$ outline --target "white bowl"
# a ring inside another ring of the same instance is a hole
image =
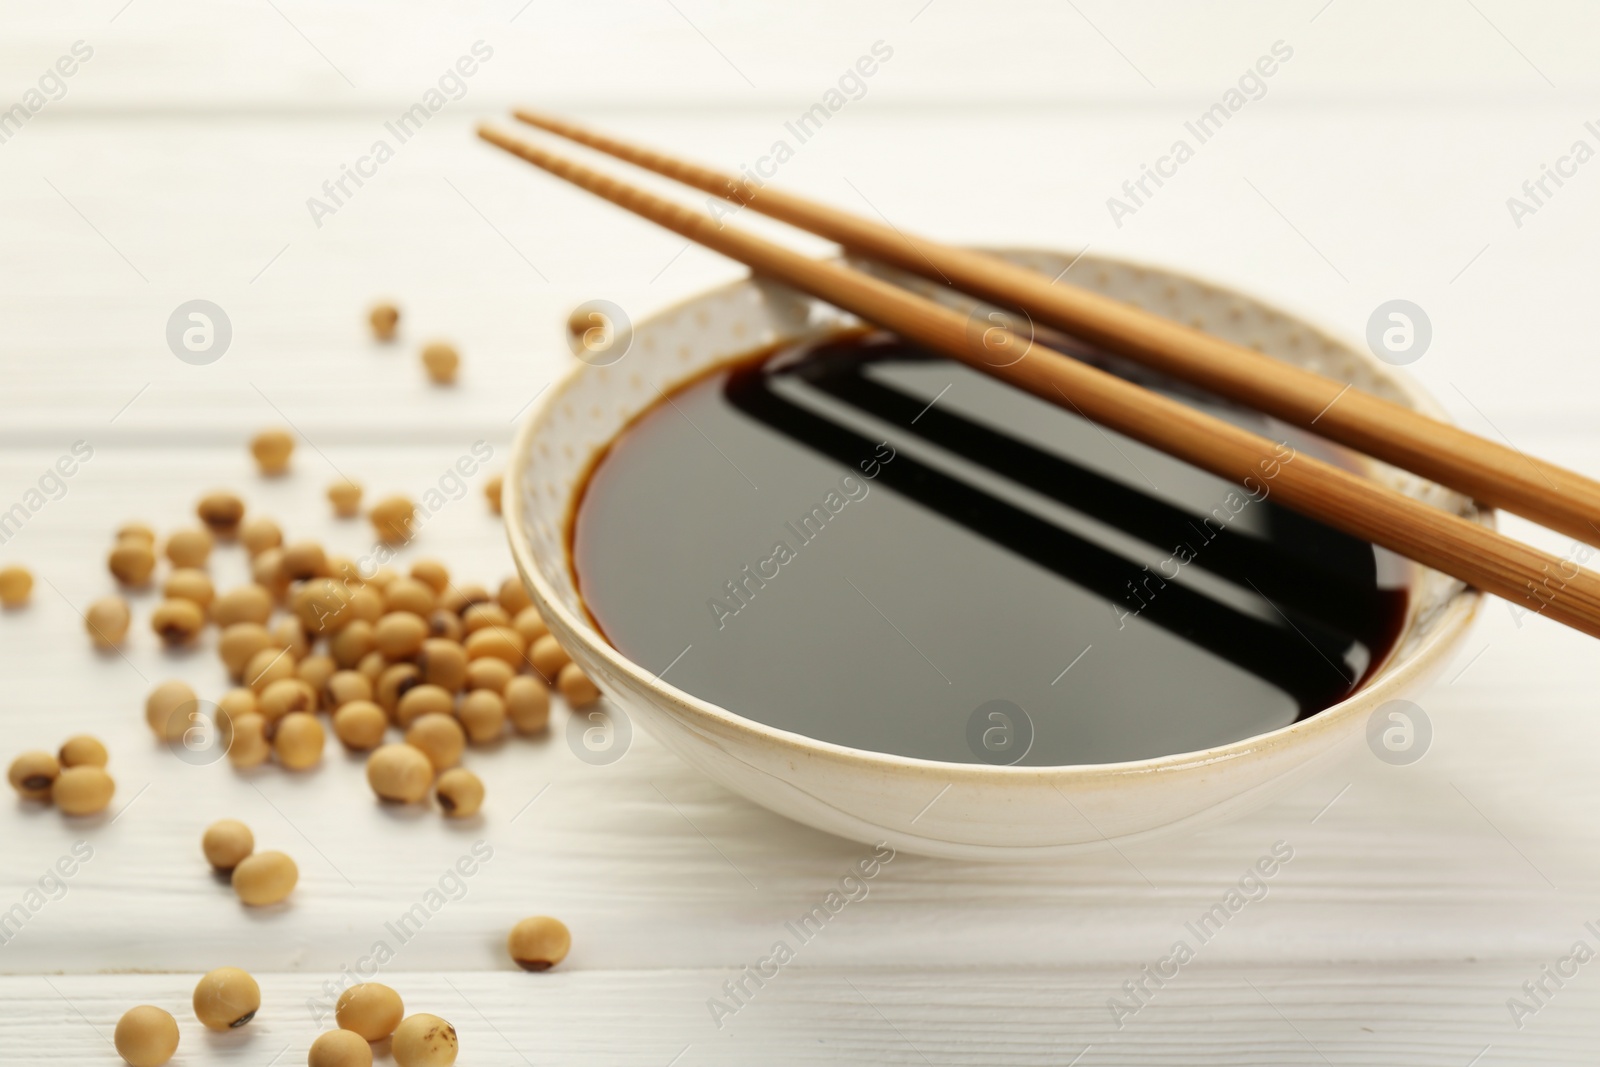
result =
[[[505,510],[511,547],[523,579],[554,634],[610,700],[684,760],[728,788],[793,819],[843,836],[917,853],[966,859],[1050,857],[1212,822],[1257,808],[1317,767],[1364,743],[1368,719],[1384,704],[1413,692],[1438,668],[1471,621],[1479,595],[1437,572],[1411,567],[1409,618],[1394,652],[1368,684],[1340,703],[1284,728],[1207,750],[1123,763],[1052,767],[1019,767],[939,762],[853,749],[766,726],[679,690],[617,652],[590,623],[577,594],[565,545],[576,496],[596,455],[635,417],[659,400],[657,391],[761,346],[831,332],[855,320],[782,286],[748,279],[707,293],[637,323],[627,355],[609,367],[580,362],[546,392],[519,431],[508,472]],[[1413,385],[1371,356],[1251,298],[1170,271],[1085,255],[1071,268],[1077,284],[1135,304],[1434,415],[1443,411]],[[1368,475],[1429,503],[1489,524],[1493,517],[1458,495],[1381,464],[1368,463]],[[1055,277],[1077,258],[1067,252],[1004,251],[1005,257]],[[960,307],[962,298],[895,272],[878,272]]]

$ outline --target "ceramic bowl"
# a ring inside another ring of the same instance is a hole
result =
[[[909,852],[968,859],[1048,858],[1214,822],[1259,807],[1304,776],[1366,742],[1369,721],[1389,702],[1413,692],[1442,664],[1477,609],[1478,594],[1436,572],[1410,567],[1410,607],[1402,638],[1380,671],[1351,697],[1294,725],[1211,749],[1125,763],[1050,767],[1018,767],[939,762],[858,750],[773,728],[683,692],[618,653],[591,624],[580,603],[567,556],[567,527],[590,462],[633,418],[659,400],[655,385],[668,386],[763,345],[826,333],[855,323],[846,315],[774,283],[749,279],[705,293],[635,324],[627,354],[580,361],[545,392],[520,429],[507,475],[505,507],[510,542],[520,573],[555,636],[619,710],[692,766],[745,797],[803,823],[861,842],[884,842]],[[1070,266],[1075,282],[1441,418],[1442,410],[1406,379],[1368,354],[1250,297],[1171,271],[1100,257],[1008,249],[1002,256],[1054,276]],[[1493,516],[1458,495],[1378,463],[1366,464],[1369,476],[1431,504],[1490,524]],[[874,270],[959,307],[962,299],[886,269]]]

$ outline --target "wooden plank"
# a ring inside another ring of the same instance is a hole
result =
[[[1504,101],[1509,95],[1542,103],[1565,94],[1578,111],[1595,78],[1586,50],[1596,31],[1596,14],[1578,0],[1548,2],[1529,12],[1492,4],[1482,15],[1443,0],[1427,0],[1398,9],[1353,4],[1324,15],[1322,3],[1284,6],[1249,0],[1199,7],[1088,2],[1071,7],[1016,0],[980,6],[911,0],[871,6],[828,0],[799,9],[749,10],[708,0],[610,5],[533,5],[523,0],[475,0],[443,10],[409,6],[403,19],[378,0],[323,7],[300,0],[273,4],[72,0],[41,8],[15,6],[5,12],[0,62],[23,77],[46,68],[74,40],[85,39],[98,51],[59,106],[124,110],[373,109],[418,96],[472,41],[484,39],[498,50],[471,90],[501,106],[519,97],[570,106],[689,107],[726,111],[758,102],[809,106],[877,39],[894,45],[893,79],[873,88],[888,98],[949,108],[977,104],[1215,102],[1279,39],[1299,49],[1270,94],[1387,106],[1396,99]]]
[[[469,126],[488,109],[442,115],[317,227],[305,205],[386,132],[373,118],[69,122],[31,126],[5,145],[0,191],[11,211],[6,240],[13,264],[0,291],[0,354],[12,370],[0,398],[0,440],[22,445],[64,426],[105,424],[137,395],[113,429],[149,440],[238,440],[275,406],[318,438],[392,442],[420,429],[458,435],[475,421],[505,423],[565,364],[564,316],[581,301],[604,296],[640,317],[741,272],[731,263],[583,197],[473,142]],[[1402,291],[1430,315],[1434,348],[1410,368],[1470,429],[1525,445],[1526,432],[1580,436],[1589,426],[1586,398],[1600,390],[1600,365],[1567,356],[1585,329],[1580,234],[1600,221],[1598,202],[1568,189],[1516,228],[1504,201],[1574,129],[1544,112],[1512,109],[1496,118],[1424,111],[1361,118],[1297,109],[1248,115],[1213,140],[1133,216],[1112,220],[1106,203],[1183,129],[1172,114],[1093,116],[1060,109],[1006,117],[966,114],[937,119],[865,112],[842,116],[780,169],[779,181],[850,208],[891,205],[894,224],[956,241],[1083,247],[1197,271],[1276,301],[1357,338],[1376,305]],[[782,110],[718,117],[632,113],[606,121],[620,131],[735,170],[759,159],[784,132]],[[191,367],[168,351],[164,327],[178,304],[201,296],[222,305],[234,325],[232,348],[216,364]],[[418,345],[437,336],[456,340],[467,361],[457,390],[430,390],[414,360]],[[993,168],[982,153],[947,153],[948,144],[984,140],[1027,146],[1032,165],[1008,176],[1015,195],[992,198]],[[1461,177],[1445,189],[1421,172],[1369,181],[1359,161],[1415,151]],[[405,341],[384,349],[366,339],[362,311],[380,295],[400,300]],[[1337,224],[1347,214],[1372,220],[1360,229]],[[1505,374],[1514,362],[1538,373]]]
[[[1574,982],[1516,1030],[1503,1003],[1520,979],[1485,966],[1387,968],[1381,975],[1333,963],[1312,970],[1218,966],[1196,961],[1117,1028],[1105,1003],[1131,975],[1117,969],[994,969],[965,965],[935,972],[889,968],[845,969],[794,964],[776,973],[717,1028],[706,1005],[735,973],[688,968],[527,975],[511,971],[395,972],[381,976],[401,992],[408,1010],[437,1013],[457,1028],[463,1064],[608,1063],[660,1067],[664,1064],[1056,1064],[1101,1065],[1407,1063],[1429,1066],[1591,1063],[1595,986]],[[299,1063],[320,1028],[306,1002],[319,997],[315,975],[260,973],[263,1008],[248,1027],[225,1035],[203,1031],[188,1006],[196,975],[35,976],[0,979],[0,1001],[15,1008],[0,1015],[0,1040],[12,1054],[62,1064],[103,1064],[114,1058],[108,1040],[122,1011],[140,1002],[165,1007],[179,1019],[181,1042],[176,1062],[254,1065]]]
[[[335,971],[355,960],[480,837],[495,857],[406,951],[407,970],[496,966],[503,932],[525,913],[560,914],[576,931],[572,968],[736,967],[767,946],[773,932],[812,908],[867,849],[790,823],[700,779],[641,734],[621,762],[597,768],[577,760],[564,741],[567,712],[557,706],[551,737],[468,754],[490,788],[482,820],[461,827],[432,816],[404,819],[372,802],[357,762],[330,748],[324,767],[305,775],[183,764],[150,738],[140,710],[150,683],[178,674],[212,697],[226,684],[210,653],[166,654],[143,624],[154,598],[140,597],[126,658],[91,654],[75,610],[112,587],[100,560],[112,525],[137,516],[167,530],[182,522],[198,492],[214,484],[241,486],[251,504],[279,518],[292,537],[314,536],[353,556],[371,546],[367,529],[328,517],[320,490],[332,471],[306,452],[286,481],[254,480],[237,450],[125,448],[98,453],[5,549],[41,576],[34,606],[0,618],[9,695],[0,717],[13,748],[55,746],[68,732],[93,731],[111,746],[121,817],[80,822],[18,804],[0,810],[8,859],[0,869],[0,910],[11,906],[80,838],[96,849],[61,900],[50,904],[0,951],[0,972],[198,969],[221,957],[261,970]],[[1534,965],[1580,936],[1600,870],[1590,852],[1573,848],[1600,815],[1600,787],[1586,769],[1600,726],[1573,694],[1597,665],[1591,643],[1491,603],[1473,639],[1436,687],[1418,698],[1435,724],[1433,748],[1419,764],[1397,769],[1363,753],[1258,814],[1198,835],[1049,866],[964,864],[901,855],[846,918],[848,935],[815,947],[816,964],[939,968],[953,960],[1001,968],[1142,961],[1163,950],[1278,839],[1297,850],[1282,879],[1209,950],[1214,959],[1245,963],[1496,959]],[[296,856],[304,878],[290,906],[267,913],[247,912],[207,872],[197,849],[200,829],[223,815],[246,819],[262,843]],[[437,554],[463,578],[493,584],[510,571],[508,556],[476,486],[436,514],[400,562]],[[460,450],[441,446],[331,450],[332,459],[372,486],[418,491],[417,472],[446,467]],[[55,455],[33,449],[0,461],[0,485],[15,486]],[[211,569],[223,588],[243,576],[241,551],[219,547]]]

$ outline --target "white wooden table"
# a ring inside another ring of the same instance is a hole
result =
[[[1426,758],[1407,768],[1356,758],[1250,818],[1192,837],[1045,867],[967,865],[903,855],[720,1029],[706,1006],[869,850],[789,823],[702,780],[645,737],[607,768],[580,763],[561,740],[567,712],[557,707],[551,737],[471,754],[491,799],[473,824],[404,818],[372,804],[358,763],[335,752],[314,775],[185,766],[152,742],[139,709],[151,682],[177,675],[214,695],[224,683],[213,655],[162,653],[139,615],[125,658],[90,653],[76,612],[111,588],[101,561],[113,526],[136,517],[172,529],[210,487],[233,486],[292,531],[358,555],[367,530],[330,519],[320,493],[339,469],[378,491],[422,492],[479,439],[503,462],[516,416],[565,362],[560,323],[578,301],[604,296],[639,315],[737,273],[735,267],[568,191],[475,143],[471,123],[531,99],[725,166],[753,163],[878,40],[894,55],[781,171],[782,183],[952,240],[1094,248],[1214,275],[1358,337],[1379,302],[1405,296],[1429,312],[1434,346],[1412,369],[1466,426],[1582,470],[1600,470],[1592,285],[1600,164],[1585,165],[1517,228],[1504,202],[1590,131],[1600,15],[1578,4],[1302,2],[1291,4],[814,3],[788,12],[698,0],[586,5],[311,3],[285,0],[73,0],[0,9],[0,107],[8,107],[80,39],[95,53],[0,149],[0,508],[10,508],[79,439],[95,454],[0,550],[40,577],[33,607],[0,617],[3,756],[87,730],[107,740],[118,785],[113,821],[0,803],[0,912],[81,839],[94,856],[0,948],[0,1063],[113,1063],[110,1030],[128,1005],[156,1002],[181,1018],[181,1065],[298,1063],[318,1030],[306,1002],[364,955],[476,840],[494,855],[381,970],[411,1008],[444,1014],[460,1029],[464,1064],[955,1063],[1592,1064],[1600,1031],[1600,963],[1585,964],[1518,1027],[1506,1003],[1600,924],[1595,645],[1491,601],[1455,664],[1421,700],[1437,731]],[[1278,840],[1296,857],[1254,903],[1119,1029],[1106,1005]],[[202,866],[199,829],[229,814],[301,862],[292,906],[249,913]],[[1280,39],[1295,57],[1135,214],[1115,226],[1105,203]],[[465,87],[318,228],[305,206],[479,39],[494,50]],[[480,473],[402,557],[440,556],[465,578],[497,583],[511,568],[499,525],[482,504]],[[202,1035],[186,1005],[197,973],[223,964],[250,968],[265,989],[260,1018],[239,1034]],[[230,350],[206,367],[179,362],[164,342],[168,314],[194,297],[219,303],[234,327]],[[551,974],[520,974],[501,949],[510,922],[538,911],[564,917],[575,934],[572,956]],[[304,437],[290,479],[255,479],[243,443],[256,428],[289,422]],[[445,393],[424,385],[414,347],[432,335],[457,339],[467,360],[461,386]],[[362,309],[380,294],[404,304],[406,344],[381,350],[364,338]],[[244,575],[236,548],[212,564],[223,587]],[[1560,551],[1563,541],[1508,519],[1504,528]]]

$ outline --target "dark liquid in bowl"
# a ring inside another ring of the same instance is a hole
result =
[[[1350,694],[1388,655],[1405,619],[1404,571],[1385,552],[1287,510],[1223,481],[975,371],[882,334],[852,335],[754,357],[683,386],[625,430],[596,465],[573,520],[573,560],[582,598],[616,649],[682,690],[756,721],[844,746],[935,760],[1040,766],[1116,762],[1194,751],[1260,734],[1318,712]],[[1199,396],[1180,399],[1325,459],[1339,457],[1315,439]]]

